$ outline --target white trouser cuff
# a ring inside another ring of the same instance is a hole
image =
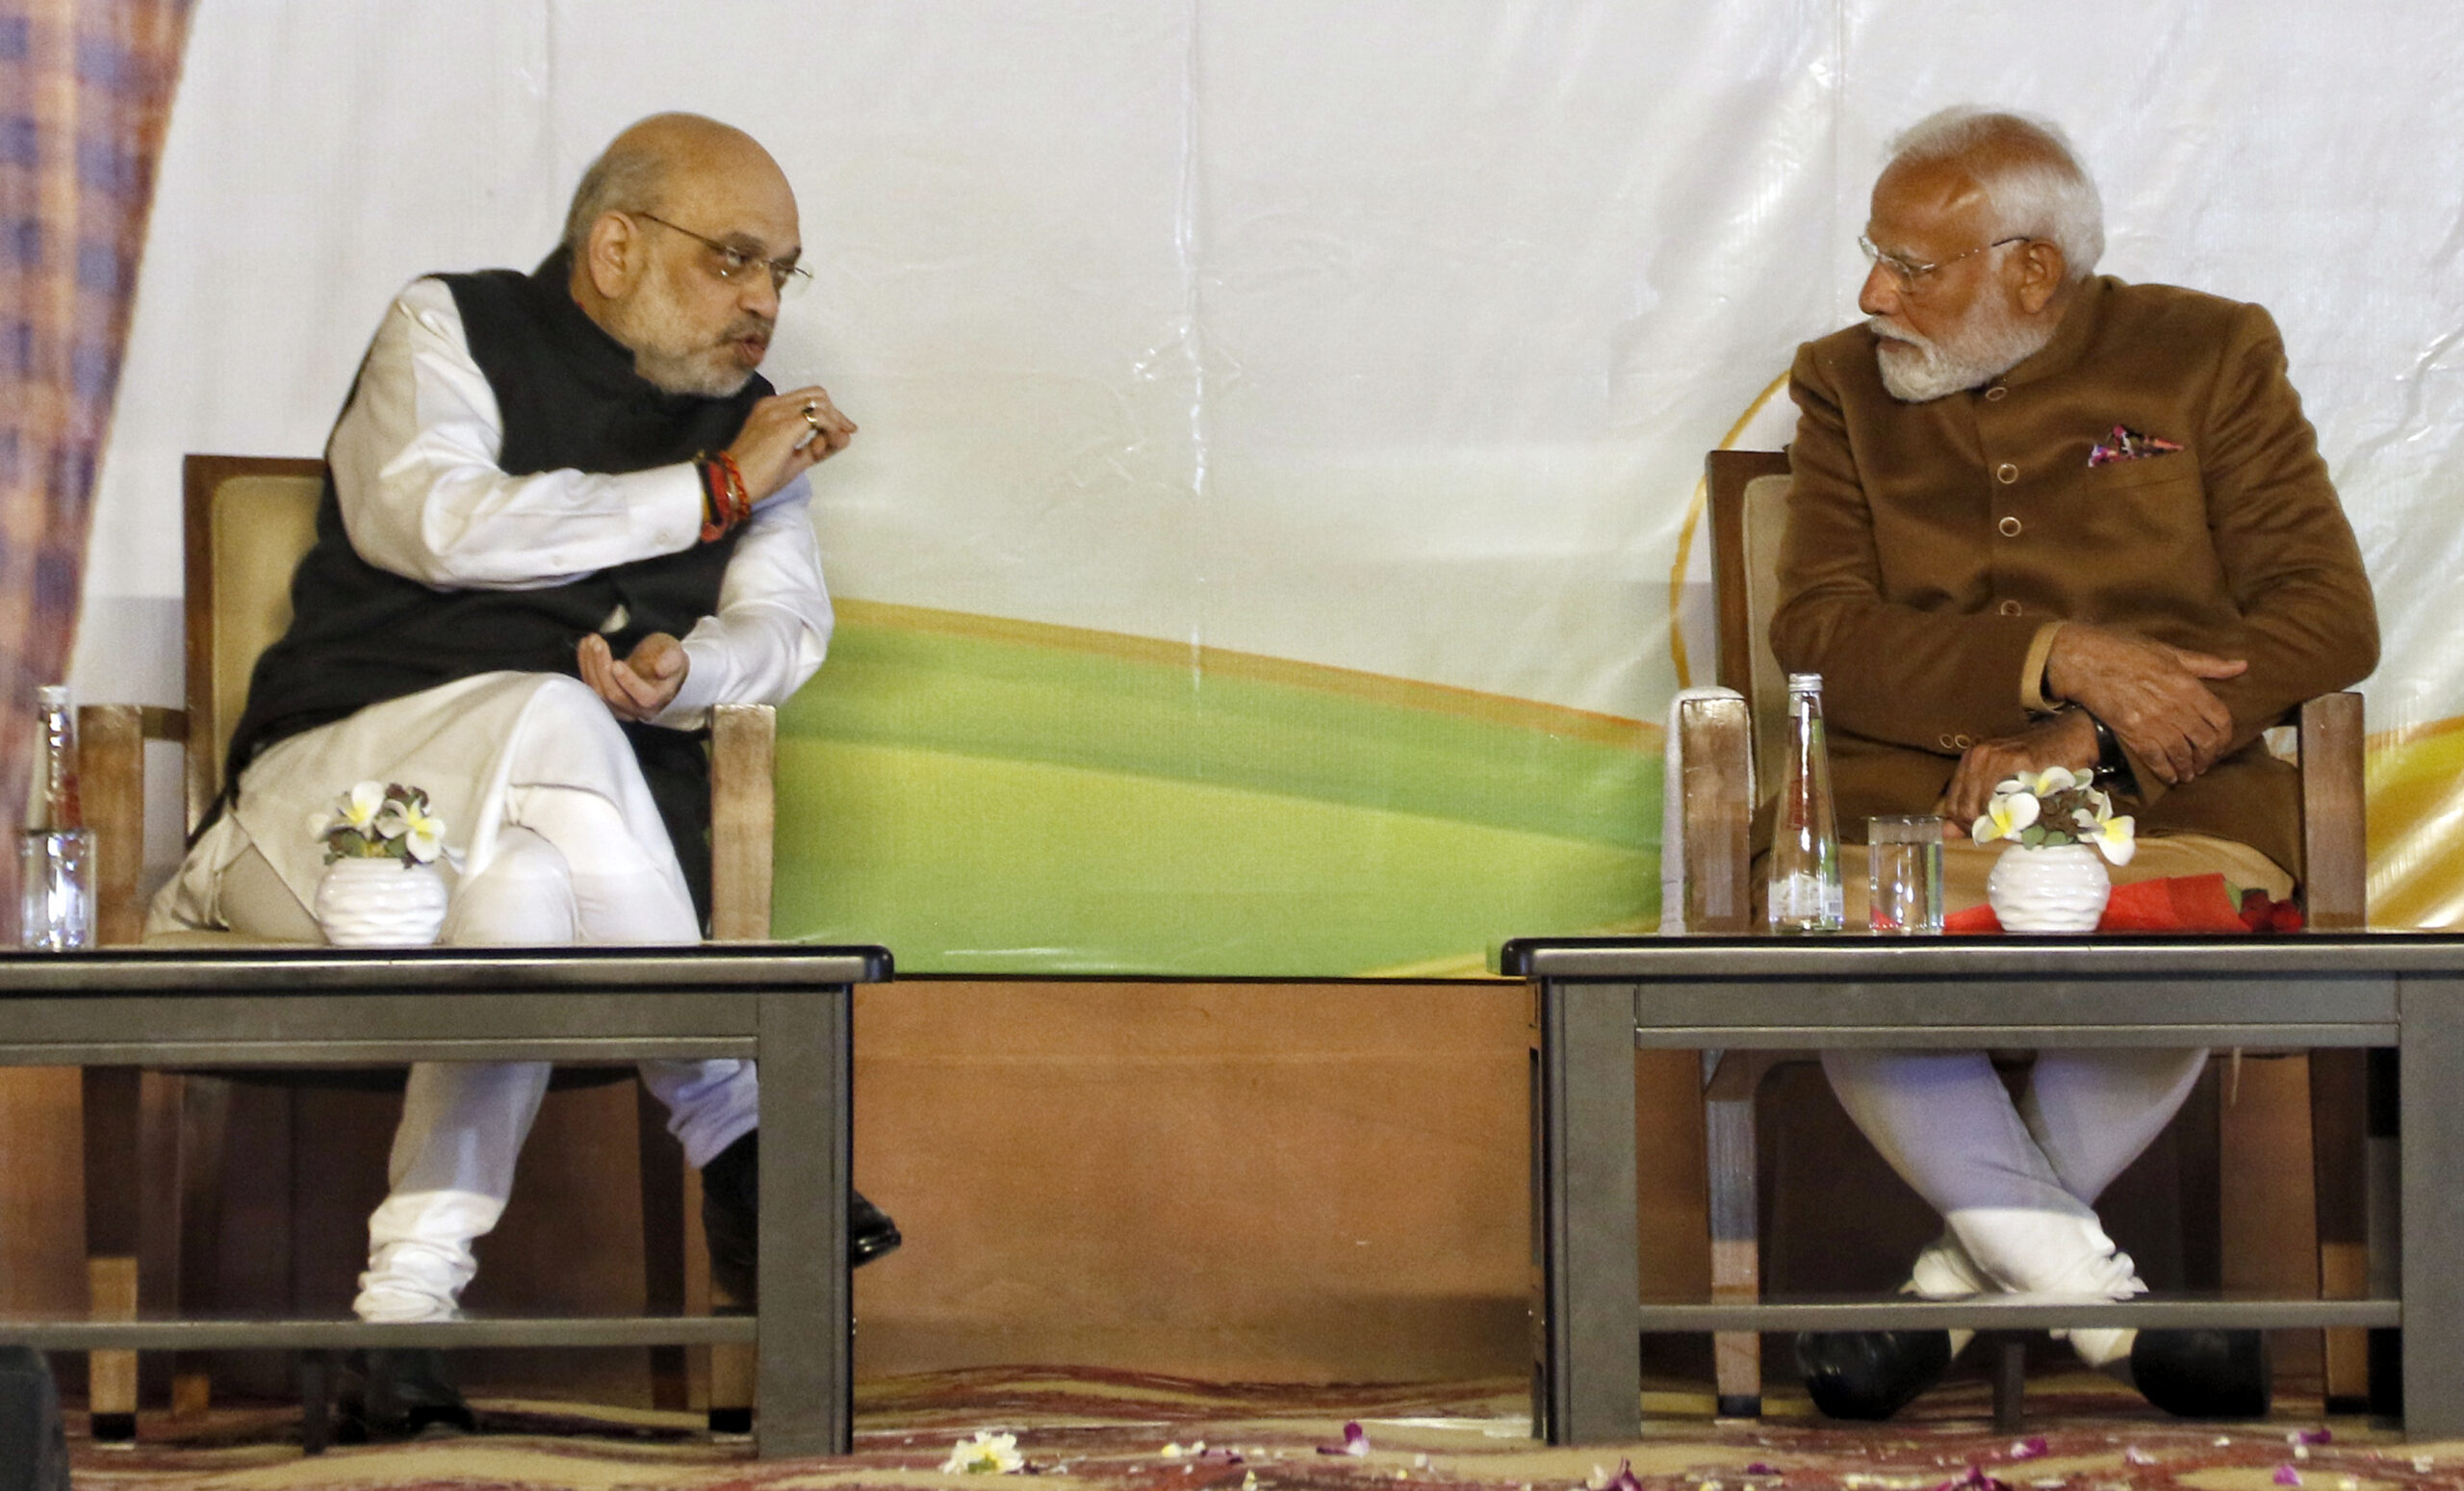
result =
[[[429,1191],[391,1195],[372,1214],[370,1266],[352,1308],[361,1319],[378,1322],[447,1320],[456,1316],[459,1294],[476,1272],[472,1242],[493,1229],[504,1207],[502,1198],[457,1191]]]
[[[714,1060],[651,1060],[640,1063],[643,1085],[669,1110],[668,1131],[681,1143],[689,1165],[700,1169],[758,1124],[758,1080],[755,1062],[718,1058]]]
[[[2123,1298],[2146,1292],[2128,1255],[2118,1251],[2093,1220],[2022,1209],[1978,1208],[1955,1212],[1946,1219],[1971,1262],[2010,1293],[2056,1298]],[[2051,1331],[2056,1338],[2067,1337],[2078,1355],[2088,1366],[2100,1368],[2128,1356],[2136,1334],[2129,1328],[2093,1327]]]
[[[1995,1287],[1968,1259],[1955,1233],[1947,1230],[1920,1253],[1901,1292],[1931,1299],[1960,1298],[1993,1292]],[[1961,1354],[1974,1338],[1974,1329],[1953,1328],[1948,1331],[1953,1358]]]

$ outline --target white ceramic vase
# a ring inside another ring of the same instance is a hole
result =
[[[447,887],[433,864],[406,864],[395,859],[346,858],[331,861],[319,887],[314,913],[330,944],[347,947],[405,947],[432,945],[441,931],[448,905]]]
[[[2093,931],[2111,893],[2111,877],[2100,852],[2091,845],[2074,843],[2034,847],[2013,843],[1996,861],[1988,879],[1988,898],[2004,931],[2015,933],[2070,933]]]

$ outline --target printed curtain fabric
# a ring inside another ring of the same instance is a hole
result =
[[[94,480],[118,382],[147,212],[188,22],[190,0],[0,0],[0,805],[13,817],[26,796],[35,689],[65,679],[79,604]],[[0,920],[13,928],[18,860],[0,854]]]

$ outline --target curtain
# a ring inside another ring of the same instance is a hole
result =
[[[65,679],[78,611],[94,480],[118,381],[148,209],[188,22],[190,0],[0,0],[0,810],[14,819],[27,789],[35,689]],[[0,856],[0,925],[15,926],[17,857]]]

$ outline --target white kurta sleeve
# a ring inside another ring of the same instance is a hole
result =
[[[349,405],[327,448],[344,524],[358,553],[372,564],[441,589],[536,589],[560,584],[611,566],[687,550],[700,540],[704,500],[699,474],[687,463],[619,476],[562,470],[514,477],[500,470],[503,424],[493,392],[469,350],[457,304],[442,281],[423,278],[399,295],[374,338]],[[752,517],[724,573],[717,614],[703,618],[683,640],[688,661],[686,681],[658,723],[679,728],[700,727],[714,703],[781,703],[812,675],[822,660],[834,623],[808,513],[809,484],[800,476]]]
[[[705,724],[708,706],[723,703],[781,703],[792,694],[820,667],[834,626],[834,613],[824,586],[816,539],[808,517],[809,484],[801,475],[750,519],[723,577],[717,614],[703,619],[683,640],[689,667],[678,696],[655,723],[688,729]]]
[[[502,443],[501,416],[485,376],[471,356],[451,290],[436,279],[421,279],[398,296],[374,338],[351,399],[327,447],[344,522],[356,552],[371,563],[437,588],[539,589],[619,564],[683,551],[698,542],[704,509],[700,476],[687,463],[619,476],[562,470],[516,477],[498,469]]]

